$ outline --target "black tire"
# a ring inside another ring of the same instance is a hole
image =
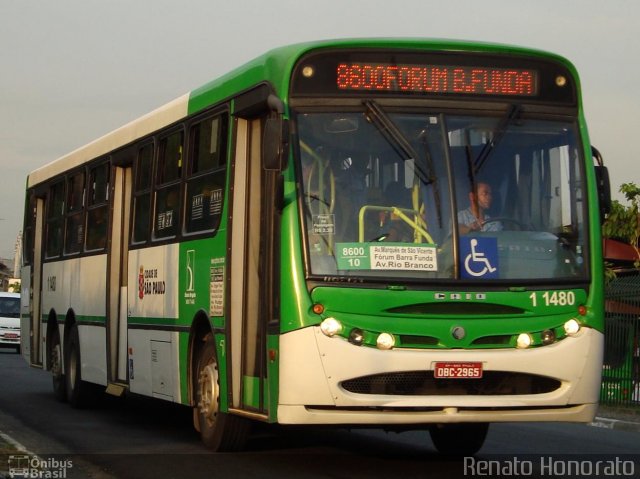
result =
[[[431,438],[437,450],[442,454],[453,456],[471,456],[477,453],[482,447],[486,438],[489,426],[489,423],[467,423],[463,424],[445,424],[433,426],[430,430]]]
[[[196,403],[196,411],[201,439],[206,446],[216,452],[228,452],[242,450],[250,434],[250,421],[244,418],[226,413],[220,411],[220,387],[214,340],[212,335],[208,335],[200,351],[194,384]]]
[[[71,325],[65,350],[65,372],[66,398],[70,405],[75,408],[81,408],[86,406],[89,401],[89,396],[88,385],[82,381],[81,372],[81,358],[79,337],[76,325]]]
[[[65,402],[67,398],[66,391],[66,380],[63,371],[63,361],[62,350],[59,331],[57,325],[51,335],[50,342],[50,352],[49,363],[52,374],[53,391],[56,399],[62,402]]]

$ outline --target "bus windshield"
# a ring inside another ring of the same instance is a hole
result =
[[[570,119],[548,119],[521,115],[517,106],[499,114],[454,114],[383,107],[372,101],[365,101],[361,110],[310,112],[300,111],[295,115],[298,134],[298,168],[309,274],[313,276],[345,276],[369,279],[434,281],[444,279],[531,281],[536,280],[587,280],[583,160],[576,123]]]

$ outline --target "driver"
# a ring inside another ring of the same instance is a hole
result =
[[[458,213],[459,230],[461,234],[466,234],[476,231],[501,231],[503,228],[502,223],[498,221],[491,221],[490,216],[485,212],[491,207],[492,199],[492,193],[491,186],[485,182],[477,182],[475,190],[469,191],[469,196],[470,206]]]

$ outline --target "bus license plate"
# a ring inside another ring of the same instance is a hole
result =
[[[483,373],[482,362],[436,362],[434,369],[434,378],[445,379],[471,379],[482,378]]]

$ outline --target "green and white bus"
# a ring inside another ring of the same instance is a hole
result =
[[[379,39],[314,42],[278,48],[28,175],[24,235],[23,297],[30,300],[22,319],[23,355],[31,365],[52,371],[54,395],[78,407],[91,400],[89,382],[117,396],[126,392],[168,400],[194,409],[194,424],[207,445],[218,451],[240,449],[254,422],[428,430],[439,451],[469,454],[481,448],[490,422],[535,421],[590,422],[597,408],[603,353],[603,276],[600,217],[606,203],[606,169],[595,164],[584,120],[578,75],[570,62],[556,55],[517,47],[466,42]],[[480,200],[480,190],[490,190],[490,200]],[[473,226],[461,219],[473,214]]]

